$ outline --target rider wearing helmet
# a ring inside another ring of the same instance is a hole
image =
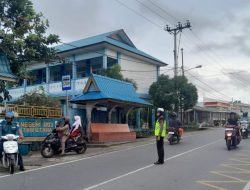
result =
[[[233,125],[238,126],[238,119],[236,117],[236,113],[235,112],[231,112],[229,116],[229,120],[228,118],[227,123],[229,125]]]
[[[181,130],[180,129],[181,125],[182,125],[180,121],[178,120],[177,115],[174,111],[170,116],[170,118],[169,127],[170,127],[174,128],[179,136],[182,136],[183,131]]]
[[[158,161],[153,164],[163,164],[164,162],[164,138],[166,134],[166,120],[164,118],[164,109],[162,108],[158,108],[157,111],[157,120],[155,126],[155,132],[157,148],[158,157]]]
[[[234,138],[241,138],[240,125],[239,127],[238,119],[235,112],[231,112],[229,116],[229,119],[227,121],[227,125],[231,125],[235,127],[234,128],[236,131],[236,137]]]
[[[0,137],[9,134],[14,134],[18,133],[19,134],[19,138],[21,139],[23,138],[23,134],[21,128],[15,123],[13,123],[14,115],[14,113],[12,112],[7,112],[5,116],[5,120],[2,120],[0,123]],[[20,171],[24,171],[25,169],[24,170],[23,160],[21,155],[19,152],[18,159],[19,163],[18,163],[20,167]],[[0,139],[0,158],[2,157],[3,145],[3,143]]]

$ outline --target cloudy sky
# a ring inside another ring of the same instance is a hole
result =
[[[120,29],[124,29],[138,49],[142,50],[152,55],[169,64],[167,68],[162,68],[161,72],[167,74],[172,75],[174,72],[168,69],[173,67],[173,36],[163,30],[167,23],[171,27],[175,27],[178,21],[185,23],[188,18],[191,22],[192,30],[184,30],[181,35],[180,45],[179,47],[184,49],[184,59],[185,69],[187,70],[201,64],[203,68],[186,71],[186,75],[192,83],[196,84],[199,91],[199,101],[204,97],[216,98],[229,101],[233,99],[245,102],[250,103],[250,29],[250,0],[174,0],[77,0],[32,0],[37,11],[43,12],[45,17],[50,21],[50,28],[48,32],[58,34],[63,42],[68,42],[110,31]],[[181,56],[179,53],[179,66],[181,62]]]

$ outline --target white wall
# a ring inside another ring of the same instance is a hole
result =
[[[106,55],[107,55],[112,58],[116,59],[117,55],[117,52],[115,51],[110,49],[106,49]]]
[[[137,90],[138,93],[144,93],[148,94],[148,91],[151,84],[157,80],[157,66],[155,65],[150,64],[144,61],[122,54],[121,53],[121,58],[120,63],[122,70],[129,70],[127,71],[122,71],[123,76],[126,78],[132,79],[136,81],[138,89]],[[148,71],[146,72],[135,72],[137,71]]]

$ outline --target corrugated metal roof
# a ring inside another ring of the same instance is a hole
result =
[[[72,50],[74,49],[81,48],[87,46],[93,45],[101,43],[108,43],[110,44],[118,47],[141,56],[151,59],[160,63],[160,64],[167,65],[167,64],[152,56],[146,53],[135,48],[133,44],[129,45],[127,44],[112,38],[112,35],[116,34],[122,34],[127,36],[125,32],[121,29],[122,30],[118,30],[102,34],[87,38],[83,39],[68,43],[68,45],[66,44],[60,45],[55,47],[59,53]]]
[[[100,91],[87,91],[87,92],[72,99],[71,102],[77,103],[78,102],[83,102],[99,100],[106,99],[110,99],[120,101],[129,102],[144,105],[151,105],[139,97],[139,96],[136,92],[133,86],[133,84],[118,80],[98,75],[93,74],[89,79],[90,80],[94,80]]]

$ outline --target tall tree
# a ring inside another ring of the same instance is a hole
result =
[[[198,96],[196,87],[192,84],[188,82],[187,78],[179,76],[180,77],[173,78],[169,78],[169,76],[163,75],[162,75],[158,78],[157,82],[155,82],[150,86],[149,93],[152,99],[154,106],[158,107],[162,107],[168,110],[172,111],[176,111],[181,107],[186,110],[193,107],[196,103],[198,99]]]
[[[26,68],[31,62],[40,61],[47,63],[54,59],[56,56],[56,50],[48,46],[59,42],[59,36],[54,34],[47,34],[46,31],[49,26],[48,20],[44,18],[42,13],[38,13],[34,10],[33,3],[29,0],[0,0],[0,39],[1,41],[0,46],[0,50],[3,51],[9,60],[11,69],[14,74],[20,78],[29,78]]]

